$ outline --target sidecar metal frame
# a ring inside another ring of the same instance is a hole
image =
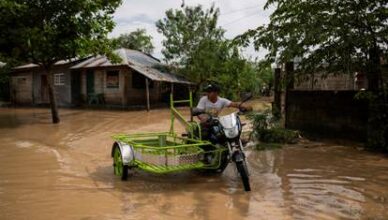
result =
[[[192,109],[192,95],[190,91],[189,100],[184,100],[174,101],[171,93],[170,98],[171,124],[169,132],[144,133],[134,134],[119,134],[112,137],[115,141],[112,148],[111,156],[114,158],[114,150],[120,150],[121,159],[120,164],[132,168],[136,167],[142,170],[153,173],[161,174],[199,169],[217,169],[221,164],[221,155],[225,148],[218,148],[208,141],[202,140],[199,124],[192,119],[188,123],[175,107],[176,103],[189,103],[190,109]],[[187,137],[178,136],[174,131],[174,124],[175,118],[186,127]],[[204,158],[206,154],[212,154],[214,159],[210,162],[204,163]],[[114,165],[119,164],[114,161]]]

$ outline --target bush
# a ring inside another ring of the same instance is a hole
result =
[[[297,143],[297,141],[299,137],[299,133],[296,131],[291,130],[283,128],[277,128],[257,130],[256,134],[256,138],[262,142],[269,143],[275,143],[292,144]]]
[[[368,101],[369,109],[369,114],[367,126],[367,140],[366,147],[369,149],[379,151],[388,152],[388,102],[387,100],[388,88],[384,88],[383,90],[377,92],[365,91],[361,91],[356,94],[355,99]]]
[[[9,82],[10,78],[9,75],[11,68],[10,70],[10,66],[7,65],[7,66],[0,67],[0,101],[9,101],[10,96],[9,91]],[[1,66],[1,61],[0,64]]]
[[[280,122],[273,117],[273,116],[268,109],[262,113],[252,113],[247,117],[252,121],[253,127],[252,135],[260,142],[269,143],[292,144],[297,142],[299,137],[299,132],[283,128],[280,126]]]

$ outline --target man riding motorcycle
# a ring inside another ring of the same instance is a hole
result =
[[[206,95],[202,97],[199,101],[196,109],[208,113],[197,116],[201,122],[202,137],[207,140],[209,124],[207,121],[208,119],[208,114],[216,117],[225,107],[229,107],[238,108],[242,111],[251,111],[253,107],[237,102],[233,102],[225,98],[219,97],[220,87],[214,83],[210,83],[205,87],[203,91],[206,92]]]
[[[212,164],[217,166],[217,169],[207,171],[211,173],[222,173],[228,165],[230,163],[234,163],[239,173],[243,183],[245,191],[250,191],[249,174],[246,162],[246,157],[243,148],[244,146],[241,138],[242,126],[239,116],[235,113],[223,116],[218,116],[222,109],[226,107],[231,107],[238,108],[240,112],[244,112],[253,108],[243,104],[253,96],[250,95],[243,99],[241,103],[237,102],[233,102],[227,99],[218,96],[220,89],[216,84],[210,84],[205,87],[206,96],[201,97],[196,109],[193,110],[192,114],[198,116],[201,121],[200,125],[201,129],[200,134],[202,135],[202,139],[207,140],[212,143],[202,147],[207,153],[203,154],[202,161],[206,164]],[[223,150],[218,154],[211,151],[220,151],[218,150]]]

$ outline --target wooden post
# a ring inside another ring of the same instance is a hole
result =
[[[174,104],[173,101],[173,96],[174,86],[172,82],[171,85],[170,98],[169,102],[170,106],[171,114],[171,118],[170,133],[172,133],[173,135],[174,131],[174,127],[175,115],[174,115],[172,110],[171,109],[172,109]]]
[[[146,92],[147,106],[147,111],[150,111],[150,99],[149,86],[149,82],[148,78],[145,78],[146,88]]]
[[[124,106],[128,106],[129,101],[128,98],[129,88],[129,84],[130,82],[129,77],[127,72],[122,71],[123,76],[124,80],[122,84],[123,84],[123,96],[122,105]],[[105,104],[105,100],[104,103],[102,104]]]
[[[279,68],[275,68],[274,73],[274,100],[272,110],[273,115],[277,118],[280,118],[281,116],[281,79],[280,81],[281,75],[281,69]]]

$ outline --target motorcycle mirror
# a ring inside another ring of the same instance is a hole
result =
[[[242,100],[241,103],[243,103],[249,100],[253,97],[252,93],[247,93],[242,96]]]
[[[205,114],[205,111],[201,109],[197,108],[193,108],[192,112],[192,116],[199,116],[197,115]]]

